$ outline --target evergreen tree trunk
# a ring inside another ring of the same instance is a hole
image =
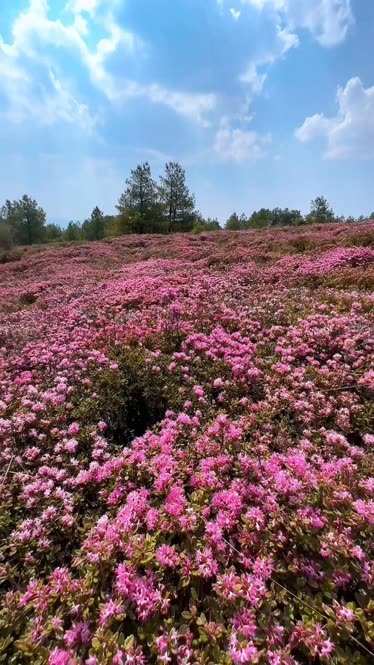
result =
[[[176,215],[177,209],[176,211],[176,206],[174,206],[173,215],[173,222],[172,229],[174,233],[175,230],[176,219]]]
[[[169,233],[172,233],[173,231],[172,213],[173,209],[173,203],[172,205],[173,197],[173,188],[171,184],[170,192],[170,196],[169,215]]]
[[[26,216],[26,217],[28,236],[28,244],[31,245],[32,245],[32,234],[31,221],[29,215]]]

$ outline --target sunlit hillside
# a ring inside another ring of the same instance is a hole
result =
[[[102,242],[58,244],[9,249],[0,268],[0,462],[1,468],[0,573],[3,589],[0,617],[0,663],[12,664],[88,665],[134,663],[253,663],[277,665],[332,663],[371,664],[373,647],[373,416],[374,376],[373,353],[374,223],[326,225],[274,230],[142,236],[131,235]]]

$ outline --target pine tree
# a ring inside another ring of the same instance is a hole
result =
[[[147,162],[142,165],[138,165],[136,169],[131,171],[131,176],[126,181],[127,187],[120,197],[118,203],[117,208],[122,219],[122,228],[136,233],[155,232],[160,221],[160,208],[157,198],[157,187],[155,181],[152,179],[150,166]]]
[[[225,229],[228,230],[233,230],[233,231],[237,230],[241,230],[243,227],[240,219],[236,212],[234,212],[227,220],[225,225]]]
[[[186,184],[186,178],[185,171],[178,162],[168,162],[165,167],[165,175],[161,177],[161,183],[159,189],[161,203],[165,206],[165,210],[168,221],[168,229],[169,233],[177,231],[185,231],[189,230],[193,227],[194,221],[195,198],[190,192]]]
[[[96,206],[92,212],[90,218],[83,223],[82,228],[83,233],[87,240],[95,240],[97,241],[103,239],[105,234],[105,219],[102,211]]]
[[[12,201],[7,200],[1,211],[1,218],[6,225],[11,229],[12,236],[16,244],[26,244],[31,245],[37,242],[42,242],[44,238],[46,215],[45,211],[39,206],[35,200],[25,195],[18,201]]]
[[[271,224],[273,219],[272,210],[263,208],[258,211],[253,212],[251,216],[248,221],[248,228],[265,228],[271,226]]]
[[[82,239],[82,230],[81,226],[79,222],[70,221],[64,232],[64,239],[68,241],[77,241]]]
[[[328,202],[324,196],[319,196],[311,202],[311,210],[307,220],[311,223],[329,223],[334,222],[335,218],[334,212],[329,206]]]

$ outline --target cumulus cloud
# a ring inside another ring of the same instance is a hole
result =
[[[225,161],[240,162],[257,160],[265,156],[266,152],[266,146],[271,143],[271,136],[268,134],[264,135],[260,135],[255,131],[245,128],[232,126],[227,118],[225,117],[221,119],[221,123],[215,137],[214,150],[220,160]]]
[[[350,79],[344,88],[338,88],[337,95],[338,112],[335,117],[327,117],[322,113],[306,118],[302,126],[296,130],[295,135],[298,140],[304,143],[320,137],[327,141],[327,148],[324,158],[331,159],[355,158],[362,159],[374,158],[374,86],[365,88],[358,76]]]

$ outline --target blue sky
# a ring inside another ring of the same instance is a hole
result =
[[[176,159],[185,166],[189,183],[202,213],[224,221],[233,211],[249,213],[260,207],[292,207],[307,212],[311,199],[323,192],[338,214],[369,214],[374,208],[374,1],[364,0],[1,0],[0,13],[0,202],[29,193],[46,209],[50,222],[86,218],[97,204],[107,213],[113,212],[130,170],[147,159],[157,177],[167,160]]]

